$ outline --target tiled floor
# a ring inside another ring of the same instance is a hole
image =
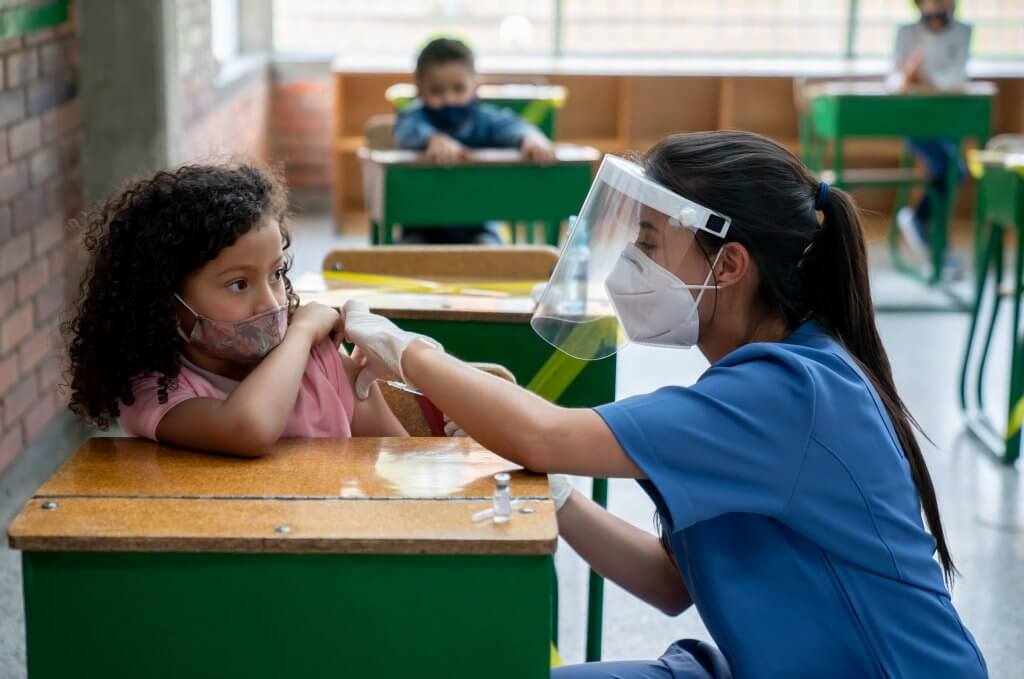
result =
[[[955,397],[958,369],[967,326],[965,315],[930,312],[926,314],[881,314],[878,321],[894,367],[900,392],[934,444],[925,448],[954,554],[962,575],[954,590],[954,600],[964,620],[979,641],[993,677],[1024,677],[1024,505],[1017,471],[1000,466],[965,435]],[[680,637],[709,638],[695,611],[671,620],[609,584],[605,604],[604,645],[606,659],[656,656],[670,643]],[[619,355],[619,396],[646,392],[665,384],[689,384],[705,366],[698,352],[628,348]],[[18,556],[3,547],[0,551],[0,677],[14,679],[24,677],[23,624]],[[578,558],[564,544],[557,555],[561,587],[561,652],[567,661],[581,661],[584,646],[586,570]],[[324,220],[299,219],[295,225],[295,272],[317,270],[323,251],[339,243],[350,245],[362,242],[358,235],[339,239]],[[653,506],[633,482],[612,482],[610,496],[610,510],[639,526],[652,529]],[[915,295],[938,300],[885,272],[885,259],[881,255],[874,260],[876,297],[894,302]],[[0,520],[9,518],[32,488],[0,498]],[[1005,347],[992,358],[991,375],[1006,375],[1008,363]],[[992,403],[1003,405],[1006,384],[995,378],[990,386]]]

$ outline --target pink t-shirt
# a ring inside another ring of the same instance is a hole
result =
[[[351,437],[351,426],[354,404],[354,395],[337,350],[329,338],[313,346],[300,386],[295,405],[282,434],[282,438],[309,437]],[[177,388],[169,390],[166,404],[158,401],[158,375],[154,374],[137,380],[133,384],[135,402],[131,405],[119,404],[120,412],[119,423],[128,434],[156,440],[156,427],[164,415],[181,402],[198,396],[225,400],[240,382],[210,372],[196,366],[182,357],[182,366],[177,379]]]

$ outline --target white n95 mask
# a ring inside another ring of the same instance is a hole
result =
[[[655,262],[631,242],[624,249],[618,261],[605,281],[606,291],[628,339],[632,342],[647,345],[692,348],[699,340],[699,321],[698,306],[706,290],[718,288],[708,284],[721,252],[717,254],[702,285],[687,285]],[[700,290],[695,298],[693,290]]]

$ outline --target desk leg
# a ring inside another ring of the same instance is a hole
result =
[[[1024,293],[1024,232],[1018,231],[1016,241],[1013,305],[1011,373],[1009,408],[1009,427],[1003,459],[1004,463],[1011,465],[1015,463],[1019,456],[1021,440],[1021,428],[1015,420],[1015,416],[1024,403],[1024,365],[1022,365],[1022,356],[1023,350],[1021,333],[1021,304]]]
[[[982,258],[984,245],[983,242],[985,237],[986,217],[985,211],[987,198],[986,193],[987,182],[983,181],[975,181],[975,187],[976,191],[975,196],[975,208],[973,242],[974,250],[973,262],[976,271],[983,269],[985,264]]]
[[[602,648],[604,588],[604,579],[591,569],[589,577],[588,590],[588,607],[586,648],[585,661],[594,662],[601,660]],[[592,482],[592,499],[602,507],[607,507],[608,485],[607,479],[594,478]]]
[[[561,227],[561,220],[547,220],[544,222],[545,236],[545,240],[546,244],[556,247],[559,247],[559,239]]]
[[[978,377],[976,385],[976,406],[979,413],[985,413],[985,393],[984,384],[987,367],[987,361],[991,347],[996,325],[1002,305],[1002,298],[999,294],[999,288],[1004,272],[1004,232],[999,224],[993,222],[990,246],[990,253],[987,271],[991,273],[994,291],[992,307],[987,328],[985,332],[978,365]]]
[[[898,248],[899,236],[899,228],[897,215],[900,209],[909,205],[912,188],[911,184],[899,184],[895,189],[891,223],[890,224],[890,248],[895,244]],[[900,163],[900,167],[904,169],[912,167],[914,161],[908,152],[904,151],[901,155]]]
[[[382,245],[392,245],[394,241],[393,231],[394,227],[386,204],[383,209],[379,226],[379,235],[377,244]]]
[[[945,179],[945,197],[936,196],[934,191],[929,188],[932,204],[935,208],[931,233],[931,250],[932,270],[929,281],[933,285],[941,281],[949,237],[960,167],[958,162],[949,162]]]
[[[963,412],[970,416],[973,410],[968,404],[968,379],[974,351],[974,345],[979,325],[981,311],[989,274],[989,267],[993,259],[994,239],[997,234],[997,230],[993,225],[986,230],[983,225],[979,243],[981,248],[976,258],[975,271],[976,284],[975,289],[975,297],[961,372],[959,388],[960,405]]]
[[[813,117],[808,109],[799,115],[799,134],[802,160],[815,175],[820,175],[823,168],[824,157],[821,140],[815,133],[813,125]]]

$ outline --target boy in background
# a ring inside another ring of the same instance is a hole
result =
[[[967,67],[972,27],[954,19],[955,0],[915,0],[921,16],[918,22],[899,27],[896,42],[893,69],[887,81],[891,89],[899,91],[914,87],[928,87],[940,90],[958,89],[967,82]],[[959,147],[956,140],[944,138],[913,138],[907,140],[908,148],[925,164],[933,191],[940,200],[945,200],[947,190],[946,179],[951,162],[958,164],[961,182],[966,175],[959,157]],[[930,237],[932,210],[930,192],[926,192],[914,208],[902,208],[897,216],[897,223],[911,247],[923,252]],[[958,267],[954,256],[948,264],[956,276]]]
[[[393,132],[395,144],[403,149],[422,150],[430,161],[444,165],[460,162],[465,156],[467,149],[494,147],[519,148],[525,160],[541,163],[553,162],[554,156],[550,142],[540,130],[524,121],[512,111],[481,103],[476,98],[477,77],[472,50],[460,40],[439,37],[427,44],[418,57],[416,67],[417,100],[401,111]],[[453,243],[500,244],[500,239],[495,232],[482,226],[457,227],[403,230],[402,243]]]

